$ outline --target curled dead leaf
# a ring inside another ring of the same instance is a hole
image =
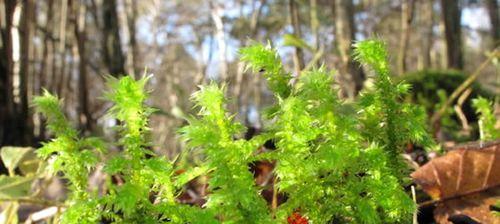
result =
[[[500,185],[500,141],[483,144],[484,148],[479,145],[475,148],[470,144],[456,149],[449,152],[445,155],[434,159],[417,170],[411,175],[415,182],[421,186],[434,200],[441,200],[451,198],[480,191]]]
[[[445,224],[458,223],[483,223],[500,224],[500,217],[493,215],[490,209],[500,198],[500,141],[496,141],[485,143],[472,143],[465,145],[459,146],[445,155],[432,160],[410,175],[419,186],[437,203],[434,212],[434,216],[437,222]]]

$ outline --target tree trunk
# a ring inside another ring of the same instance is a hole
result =
[[[40,84],[36,90],[36,94],[39,95],[42,93],[42,88],[46,88],[46,86],[45,81],[47,72],[46,69],[48,64],[49,48],[49,41],[51,37],[52,33],[51,25],[53,17],[52,13],[53,7],[53,0],[48,0],[47,2],[47,6],[46,23],[43,32],[44,40],[43,38],[42,51],[42,59],[40,63],[40,71],[38,75],[40,80]]]
[[[249,29],[250,36],[245,39],[240,37],[240,46],[244,46],[248,45],[250,40],[258,41],[258,34],[259,18],[265,5],[267,4],[267,0],[262,0],[258,1],[254,1],[252,7],[252,13],[251,13]],[[248,98],[251,94],[243,94],[244,92],[242,88],[244,80],[245,67],[243,62],[239,61],[237,67],[235,81],[233,91],[233,96],[238,100],[235,109],[239,111],[241,106],[247,107],[248,102]],[[255,107],[260,108],[261,88],[260,89],[261,81],[261,77],[255,75],[251,77],[253,84],[251,92],[253,96]],[[247,88],[246,91],[248,93],[251,91]],[[244,17],[241,13],[239,17]]]
[[[137,1],[135,0],[127,0],[126,4],[127,6],[127,24],[129,32],[129,50],[128,55],[131,65],[131,71],[134,76],[134,77],[138,78],[141,72],[141,69],[139,63],[139,49],[137,44],[136,35],[136,23],[138,12],[137,5]]]
[[[218,2],[214,1],[210,1],[211,15],[214,24],[216,29],[215,34],[217,40],[219,57],[219,67],[220,81],[225,82],[228,77],[228,69],[226,53],[227,53],[226,39],[225,35],[224,26],[222,19],[223,9]]]
[[[293,28],[293,35],[297,38],[302,38],[302,34],[300,24],[300,20],[299,13],[297,5],[296,0],[289,0],[289,5],[291,24]],[[301,71],[305,66],[304,59],[304,55],[302,49],[298,47],[295,48],[295,53],[293,58],[294,62],[294,66],[295,74],[297,77],[299,76]]]
[[[43,33],[44,37],[42,46],[42,57],[40,65],[40,69],[38,75],[39,82],[35,87],[35,95],[42,95],[42,88],[48,88],[47,83],[48,74],[49,54],[50,46],[51,42],[50,39],[52,38],[53,32],[52,26],[54,15],[53,17],[54,0],[47,0],[46,22]],[[38,134],[37,139],[45,139],[45,119],[41,116],[37,116],[38,120]]]
[[[463,63],[461,29],[461,23],[460,25],[461,17],[461,10],[459,5],[459,1],[455,0],[441,0],[442,19],[444,24],[445,35],[446,43],[447,65],[448,68],[463,69]]]
[[[319,39],[319,35],[318,31],[320,23],[319,25],[319,22],[317,12],[317,0],[310,0],[310,17],[311,29],[313,37],[313,45],[316,51],[317,49],[318,51],[320,44]]]
[[[362,89],[365,78],[365,75],[359,63],[353,60],[352,55],[352,45],[355,38],[356,29],[354,19],[355,12],[353,2],[350,0],[336,0],[332,1],[335,18],[335,34],[338,51],[339,52],[342,64],[340,71],[342,72],[342,83],[343,95],[352,99],[356,96],[358,92]]]
[[[426,1],[419,2],[419,19],[422,30],[420,32],[420,41],[421,45],[418,63],[418,69],[422,70],[431,67],[431,52],[433,36],[433,28],[434,24],[433,19],[433,0],[428,0]]]
[[[411,30],[411,26],[413,19],[414,12],[415,0],[403,0],[401,4],[401,25],[402,31],[401,29],[400,45],[398,55],[398,59],[397,63],[398,69],[398,75],[401,75],[405,73],[407,69],[406,60],[407,48],[410,36]]]
[[[56,63],[58,70],[54,75],[58,76],[52,81],[55,81],[55,86],[54,84],[55,91],[59,96],[63,96],[63,88],[64,80],[69,77],[65,77],[66,63],[66,36],[68,9],[68,0],[61,0],[61,5],[59,29],[59,42],[57,48],[58,51],[56,59],[57,59]]]
[[[30,58],[31,36],[32,20],[34,9],[34,4],[33,0],[23,0],[22,15],[20,23],[20,52],[19,89],[20,103],[18,111],[17,116],[19,116],[17,121],[19,128],[20,136],[22,139],[22,145],[30,145],[33,138],[33,134],[32,121],[31,116],[29,111],[28,86],[29,77],[30,65]]]
[[[0,145],[6,145],[13,144],[15,136],[12,134],[13,128],[14,108],[12,79],[13,77],[13,60],[12,37],[11,33],[13,22],[13,16],[17,1],[15,0],[5,0],[0,2],[0,5],[3,9],[1,17],[1,25],[0,66],[0,114],[3,116],[0,116]]]
[[[125,75],[125,58],[122,50],[121,43],[119,26],[117,10],[116,0],[106,0],[102,2],[103,32],[103,51],[105,64],[107,65],[109,74],[116,77],[120,76]]]
[[[487,0],[486,2],[490,20],[492,37],[493,47],[494,48],[500,46],[500,25],[499,10],[498,1],[496,0]]]
[[[88,96],[87,73],[87,58],[85,46],[86,40],[86,5],[81,3],[79,4],[77,3],[74,8],[74,15],[77,15],[75,21],[74,27],[75,37],[77,42],[78,56],[79,61],[78,62],[79,79],[78,82],[78,116],[79,126],[80,130],[92,131],[92,122],[93,122],[89,108]]]

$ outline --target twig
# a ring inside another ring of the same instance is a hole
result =
[[[413,214],[413,224],[418,224],[418,214],[419,210],[417,208]],[[415,187],[413,184],[411,187],[412,198],[415,203],[416,203],[416,194]]]
[[[51,206],[53,207],[49,207],[37,212],[33,213],[29,216],[25,222],[25,224],[29,224],[37,222],[42,220],[47,219],[54,216],[61,211],[59,207]]]
[[[322,57],[324,53],[324,49],[323,46],[319,48],[319,49],[314,55],[312,59],[303,70],[303,71],[307,71],[308,70],[317,64],[317,63]]]
[[[276,181],[277,177],[274,177],[273,179],[273,183],[272,188],[273,186],[272,204],[272,211],[274,217],[278,204],[278,200],[277,199],[278,193],[276,185]]]
[[[483,192],[483,191],[487,191],[496,187],[500,186],[500,185],[494,185],[496,186],[484,187],[461,194],[445,198],[439,199],[434,199],[418,203],[418,207],[421,208],[434,205],[434,204],[463,197],[465,196]]]
[[[466,90],[477,78],[481,73],[482,70],[495,58],[500,56],[500,52],[499,52],[498,48],[497,48],[493,50],[492,54],[488,56],[488,57],[470,76],[456,89],[454,91],[451,95],[447,100],[436,113],[432,116],[431,121],[431,122],[435,128],[435,125],[441,118],[446,111],[447,108],[453,103],[456,98],[460,96],[462,92]]]
[[[66,207],[65,206],[65,205],[61,203],[56,202],[42,199],[36,198],[19,198],[15,199],[7,198],[0,198],[0,201],[5,202],[17,202],[22,203],[35,204],[45,206]]]
[[[462,107],[462,106],[465,101],[469,96],[472,92],[472,88],[468,87],[458,99],[458,101],[456,105],[454,107],[455,111],[461,122],[463,130],[469,135],[470,135],[470,125],[469,127],[467,118],[463,112]]]

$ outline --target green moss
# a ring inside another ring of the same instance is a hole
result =
[[[376,72],[375,86],[363,91],[359,100],[348,104],[337,97],[333,82],[333,73],[323,68],[304,71],[293,86],[290,82],[290,75],[284,70],[276,50],[258,44],[241,50],[241,57],[253,71],[261,73],[276,96],[277,101],[265,132],[248,140],[237,139],[245,129],[226,109],[225,86],[213,83],[203,87],[191,97],[200,113],[187,118],[189,124],[179,130],[190,149],[204,153],[201,166],[190,169],[183,175],[175,176],[172,162],[149,151],[148,118],[153,110],[145,104],[148,94],[145,88],[148,78],[136,80],[128,76],[117,79],[110,77],[105,98],[113,103],[108,115],[119,122],[117,129],[120,137],[116,145],[124,150],[108,159],[102,155],[105,144],[95,138],[80,138],[60,110],[60,100],[48,93],[34,100],[38,110],[48,117],[49,128],[57,137],[39,149],[40,157],[53,161],[51,169],[63,173],[69,184],[72,196],[65,202],[68,208],[63,214],[62,223],[97,223],[101,221],[120,223],[284,223],[295,211],[314,223],[329,223],[336,219],[351,223],[407,223],[417,207],[404,190],[405,183],[403,179],[408,170],[400,155],[407,143],[414,142],[428,147],[433,143],[425,128],[425,111],[401,100],[409,95],[410,85],[391,80],[384,43],[378,40],[369,40],[356,43],[356,58]],[[277,177],[276,188],[287,196],[287,200],[272,211],[260,194],[261,188],[256,184],[247,164],[264,158],[276,161],[274,173]],[[179,204],[175,199],[184,184],[198,175],[208,176],[209,192],[206,203],[202,208]],[[100,162],[108,176],[107,192],[101,196],[87,190],[88,176]],[[274,140],[278,149],[258,155],[257,149],[268,140]],[[112,175],[118,176],[123,180],[123,184],[114,184],[109,180]]]

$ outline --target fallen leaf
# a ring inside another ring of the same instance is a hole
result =
[[[464,196],[454,199],[447,200],[442,203],[438,203],[434,211],[434,216],[437,223],[447,224],[458,223],[464,223],[459,220],[469,220],[466,223],[500,224],[500,217],[493,214],[490,208],[493,205],[500,199],[500,187],[496,188]]]
[[[456,149],[449,152],[445,155],[432,160],[410,175],[418,185],[419,184],[434,200],[440,200],[477,192],[500,185],[500,141],[489,143],[484,144],[485,147],[478,147],[474,148],[470,144]]]
[[[494,216],[490,209],[500,198],[500,141],[496,141],[485,143],[472,143],[456,147],[445,155],[432,160],[410,175],[419,186],[437,203],[434,212],[434,216],[437,222],[445,224],[458,223],[485,223],[500,224],[500,217]]]

